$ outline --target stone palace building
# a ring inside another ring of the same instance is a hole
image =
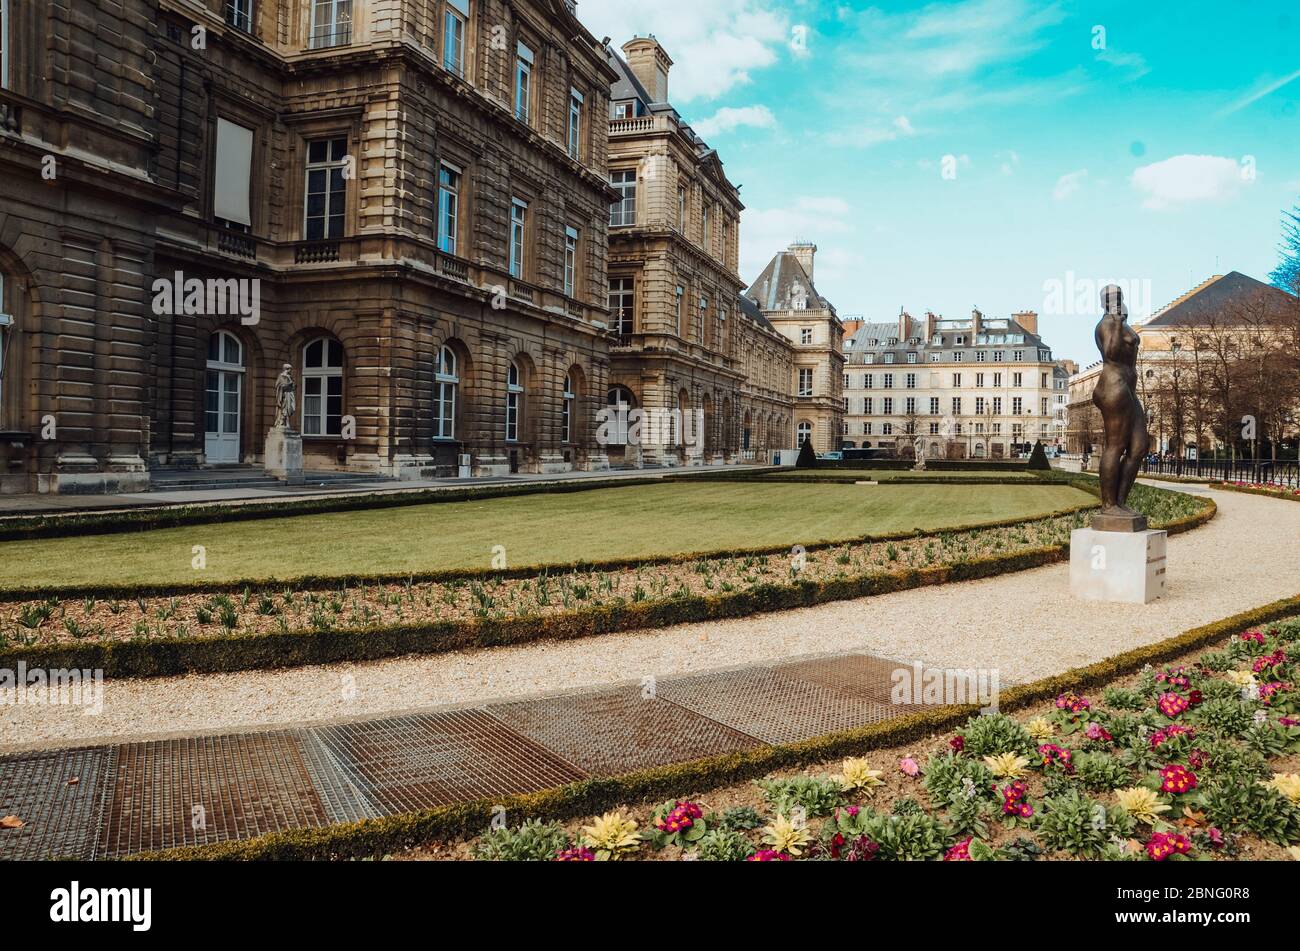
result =
[[[91,492],[143,489],[151,471],[259,463],[276,410],[274,382],[287,364],[296,382],[296,419],[308,469],[363,472],[401,479],[454,474],[467,461],[476,476],[628,465],[736,461],[794,444],[795,348],[763,307],[743,297],[738,262],[740,200],[719,159],[667,103],[668,56],[652,38],[631,41],[620,56],[582,27],[570,0],[108,0],[20,4],[1,0],[0,133],[0,491]],[[610,405],[674,409],[703,422],[699,436],[630,452],[625,440],[599,438],[599,421]]]

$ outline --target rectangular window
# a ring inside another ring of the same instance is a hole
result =
[[[940,424],[932,421],[929,425],[929,435],[939,435],[940,429]]]
[[[874,415],[874,398],[869,397],[864,399],[863,408],[864,415]]]
[[[465,26],[469,18],[469,0],[446,0],[443,29],[443,67],[459,77],[464,77]]]
[[[1012,374],[1012,386],[1018,388],[1023,385],[1023,373],[1017,372]]]
[[[962,397],[953,397],[951,403],[952,409],[952,413],[954,416],[961,415],[962,411]]]
[[[917,363],[917,354],[914,352],[909,352],[907,355],[907,361],[909,364],[913,364]]]
[[[516,117],[521,121],[527,123],[530,117],[532,71],[534,60],[534,55],[531,49],[520,41],[517,45],[517,53],[515,67],[514,105]]]
[[[800,333],[800,341],[801,345],[811,345],[813,342],[813,330],[810,328],[801,328]]]
[[[994,358],[993,362],[1003,362],[1004,356],[1004,352],[999,350],[1000,351],[994,351]]]
[[[565,228],[564,292],[567,297],[574,297],[576,285],[576,274],[578,254],[579,234],[577,229],[570,227]]]
[[[216,145],[214,160],[214,217],[247,228],[251,226],[251,205],[250,200],[252,156],[254,134],[253,130],[219,118],[217,122]]]
[[[1002,415],[1002,397],[995,397],[992,401],[994,415]]]
[[[905,414],[912,415],[916,413],[916,399],[913,397],[909,397],[905,399]]]
[[[685,289],[682,285],[677,285],[675,293],[675,322],[676,332],[679,337],[682,335]]]
[[[905,381],[905,389],[915,389],[917,385],[917,378],[915,373],[907,373]]]
[[[872,435],[872,423],[868,421],[863,423],[863,435]]]
[[[1040,415],[1047,416],[1049,412],[1049,398],[1043,396],[1040,400]]]
[[[321,49],[350,44],[352,33],[352,0],[312,0],[312,15],[310,41],[310,49]]]
[[[890,352],[884,355],[884,362],[887,364],[893,364],[895,361],[895,357],[894,353]]]
[[[1023,399],[1020,397],[1012,397],[1012,415],[1021,415],[1023,411]]]
[[[0,89],[10,88],[9,67],[10,48],[9,33],[9,7],[12,0],[0,0]]]
[[[883,389],[892,389],[894,384],[894,375],[891,373],[887,373],[883,375]]]
[[[960,363],[964,361],[964,353],[961,351],[955,351],[953,355],[953,362]]]
[[[440,250],[453,255],[457,253],[460,189],[462,174],[460,170],[454,166],[442,163],[439,172],[438,219],[438,243]]]
[[[931,397],[929,402],[931,415],[939,415],[940,411],[940,399],[937,397]]]
[[[621,197],[611,204],[610,217],[610,227],[633,226],[636,222],[636,197],[637,173],[635,169],[619,169],[611,172],[611,183]]]
[[[579,160],[581,156],[582,126],[582,117],[584,98],[580,91],[571,88],[570,93],[568,127],[568,154],[575,160]]]
[[[526,230],[527,220],[528,203],[517,198],[512,200],[510,231],[510,273],[513,278],[522,279],[524,275]]]
[[[982,350],[976,352],[976,362],[982,363],[986,362],[987,352]]]
[[[954,373],[952,377],[952,386],[955,388],[961,388],[962,384],[962,373]]]
[[[985,408],[985,398],[981,397],[977,397],[975,400],[975,415],[983,415]]]
[[[1024,358],[1024,350],[1016,350],[1013,354],[1013,361],[1018,363],[1023,362]]]
[[[874,389],[875,386],[874,381],[874,374],[864,374],[864,389]]]
[[[616,334],[624,338],[634,333],[634,304],[635,296],[634,289],[635,283],[633,277],[615,277],[609,279],[608,305]]]
[[[706,203],[702,203],[702,244],[707,249],[711,248],[712,237],[711,214],[711,207]]]
[[[348,162],[346,137],[312,140],[307,143],[304,232],[305,240],[337,239],[343,237],[347,188],[344,175]]]
[[[1000,388],[1002,385],[1002,373],[995,373],[993,380],[993,388]]]
[[[882,399],[882,414],[887,416],[893,414],[893,399],[888,397]]]
[[[813,394],[813,370],[810,368],[799,368],[798,373],[798,396],[803,397],[811,397]]]
[[[882,423],[882,435],[889,436],[893,435],[893,424],[889,422]]]
[[[252,32],[252,10],[253,0],[226,0],[225,7],[225,16],[226,22],[237,29],[247,33]],[[0,0],[1,5],[8,0]]]

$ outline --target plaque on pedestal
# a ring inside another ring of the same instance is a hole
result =
[[[1147,604],[1163,596],[1166,588],[1167,548],[1167,531],[1099,531],[1094,528],[1076,529],[1071,536],[1070,563],[1070,585],[1073,596],[1086,600],[1116,603]]]

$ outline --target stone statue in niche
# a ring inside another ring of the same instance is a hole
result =
[[[1113,532],[1141,532],[1147,530],[1147,519],[1127,506],[1127,500],[1149,446],[1146,414],[1137,394],[1137,357],[1140,344],[1139,334],[1127,323],[1128,314],[1121,288],[1110,284],[1101,293],[1104,314],[1095,331],[1095,339],[1104,362],[1093,396],[1093,402],[1100,412],[1103,423],[1103,441],[1099,471],[1102,505],[1102,512],[1093,519],[1093,530]]]

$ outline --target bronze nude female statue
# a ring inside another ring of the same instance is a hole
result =
[[[1147,519],[1127,506],[1126,502],[1149,447],[1146,413],[1137,395],[1137,356],[1140,345],[1139,335],[1127,323],[1128,311],[1123,302],[1122,289],[1110,284],[1101,293],[1104,315],[1095,332],[1095,339],[1104,361],[1092,400],[1103,419],[1103,443],[1099,474],[1103,511],[1093,520],[1092,527],[1096,531],[1139,532],[1147,530]]]

